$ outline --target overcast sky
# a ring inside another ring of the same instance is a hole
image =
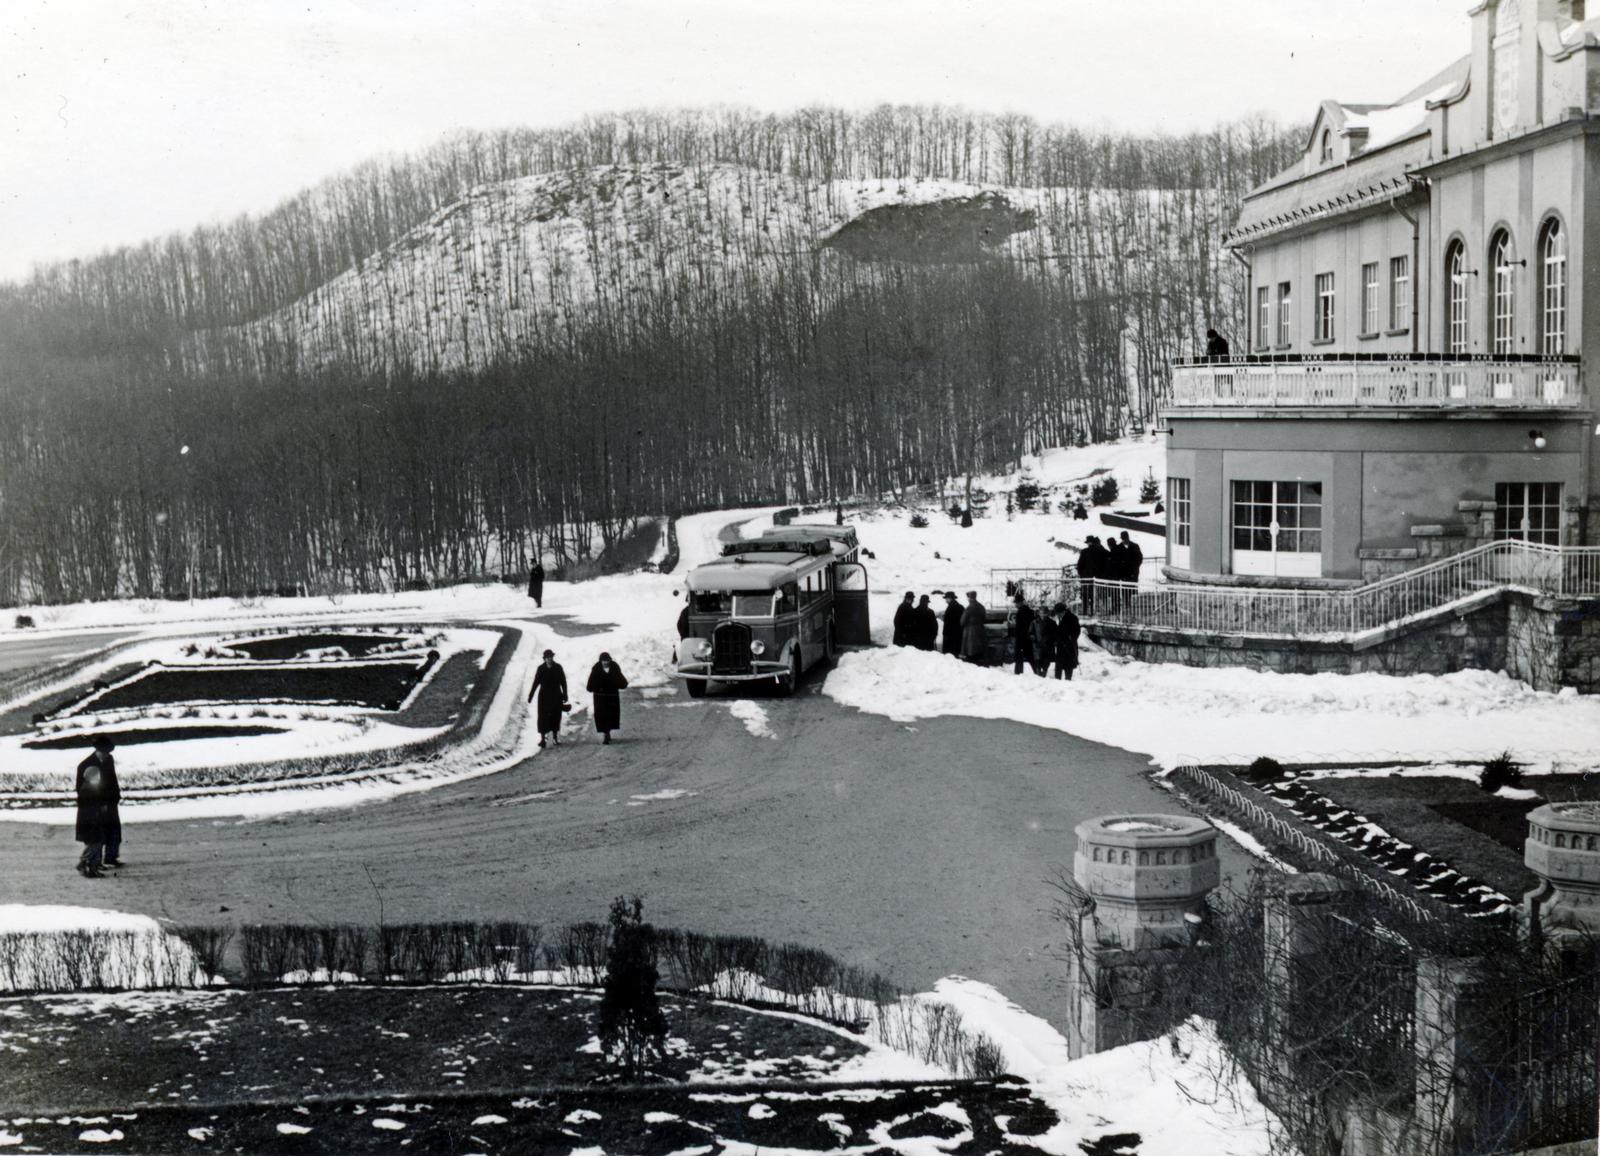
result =
[[[35,261],[77,256],[269,207],[300,188],[377,153],[416,149],[457,128],[560,124],[588,112],[637,107],[729,103],[779,111],[818,101],[854,109],[880,102],[940,102],[1094,126],[1177,133],[1261,110],[1287,121],[1308,120],[1320,98],[1389,101],[1468,50],[1466,0],[524,0],[0,0],[0,279],[22,276]]]

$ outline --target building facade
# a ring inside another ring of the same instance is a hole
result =
[[[1250,332],[1236,335],[1230,360],[1179,363],[1162,423],[1168,431],[1168,574],[1172,579],[1215,583],[1340,586],[1363,583],[1497,537],[1558,545],[1595,544],[1600,534],[1591,506],[1597,478],[1594,370],[1583,351],[1600,347],[1600,265],[1584,260],[1589,237],[1600,244],[1600,19],[1587,20],[1582,0],[1486,0],[1470,11],[1471,52],[1390,105],[1322,104],[1298,164],[1249,193],[1227,244],[1249,267]]]

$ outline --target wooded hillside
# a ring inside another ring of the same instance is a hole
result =
[[[1219,246],[1242,192],[1292,160],[1294,136],[1265,123],[1231,125],[1198,137],[1135,139],[935,108],[881,108],[862,115],[815,108],[779,118],[738,111],[629,114],[563,128],[464,135],[414,157],[369,162],[258,217],[46,269],[0,293],[0,600],[9,602],[282,588],[364,589],[521,567],[530,549],[569,555],[620,532],[631,517],[744,502],[815,501],[1002,465],[1035,446],[1103,438],[1153,415],[1171,357],[1191,351],[1207,325],[1240,332],[1242,270]]]

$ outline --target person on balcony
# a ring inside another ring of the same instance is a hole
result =
[[[1080,581],[1080,602],[1086,614],[1093,614],[1095,610],[1095,580],[1109,577],[1107,570],[1110,560],[1109,554],[1096,535],[1089,535],[1079,557],[1077,571]]]
[[[1214,329],[1207,329],[1206,334],[1206,358],[1211,359],[1225,359],[1230,357],[1230,346],[1227,339]]]

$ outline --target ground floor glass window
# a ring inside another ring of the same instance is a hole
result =
[[[1232,570],[1237,574],[1304,577],[1321,575],[1322,527],[1322,486],[1321,482],[1236,480],[1232,482]]]
[[[1192,501],[1191,492],[1191,479],[1173,477],[1168,479],[1167,519],[1168,523],[1168,563],[1183,570],[1191,568]]]
[[[1553,482],[1514,482],[1497,484],[1495,492],[1496,508],[1496,538],[1503,540],[1516,540],[1554,545],[1559,545],[1562,484]]]

